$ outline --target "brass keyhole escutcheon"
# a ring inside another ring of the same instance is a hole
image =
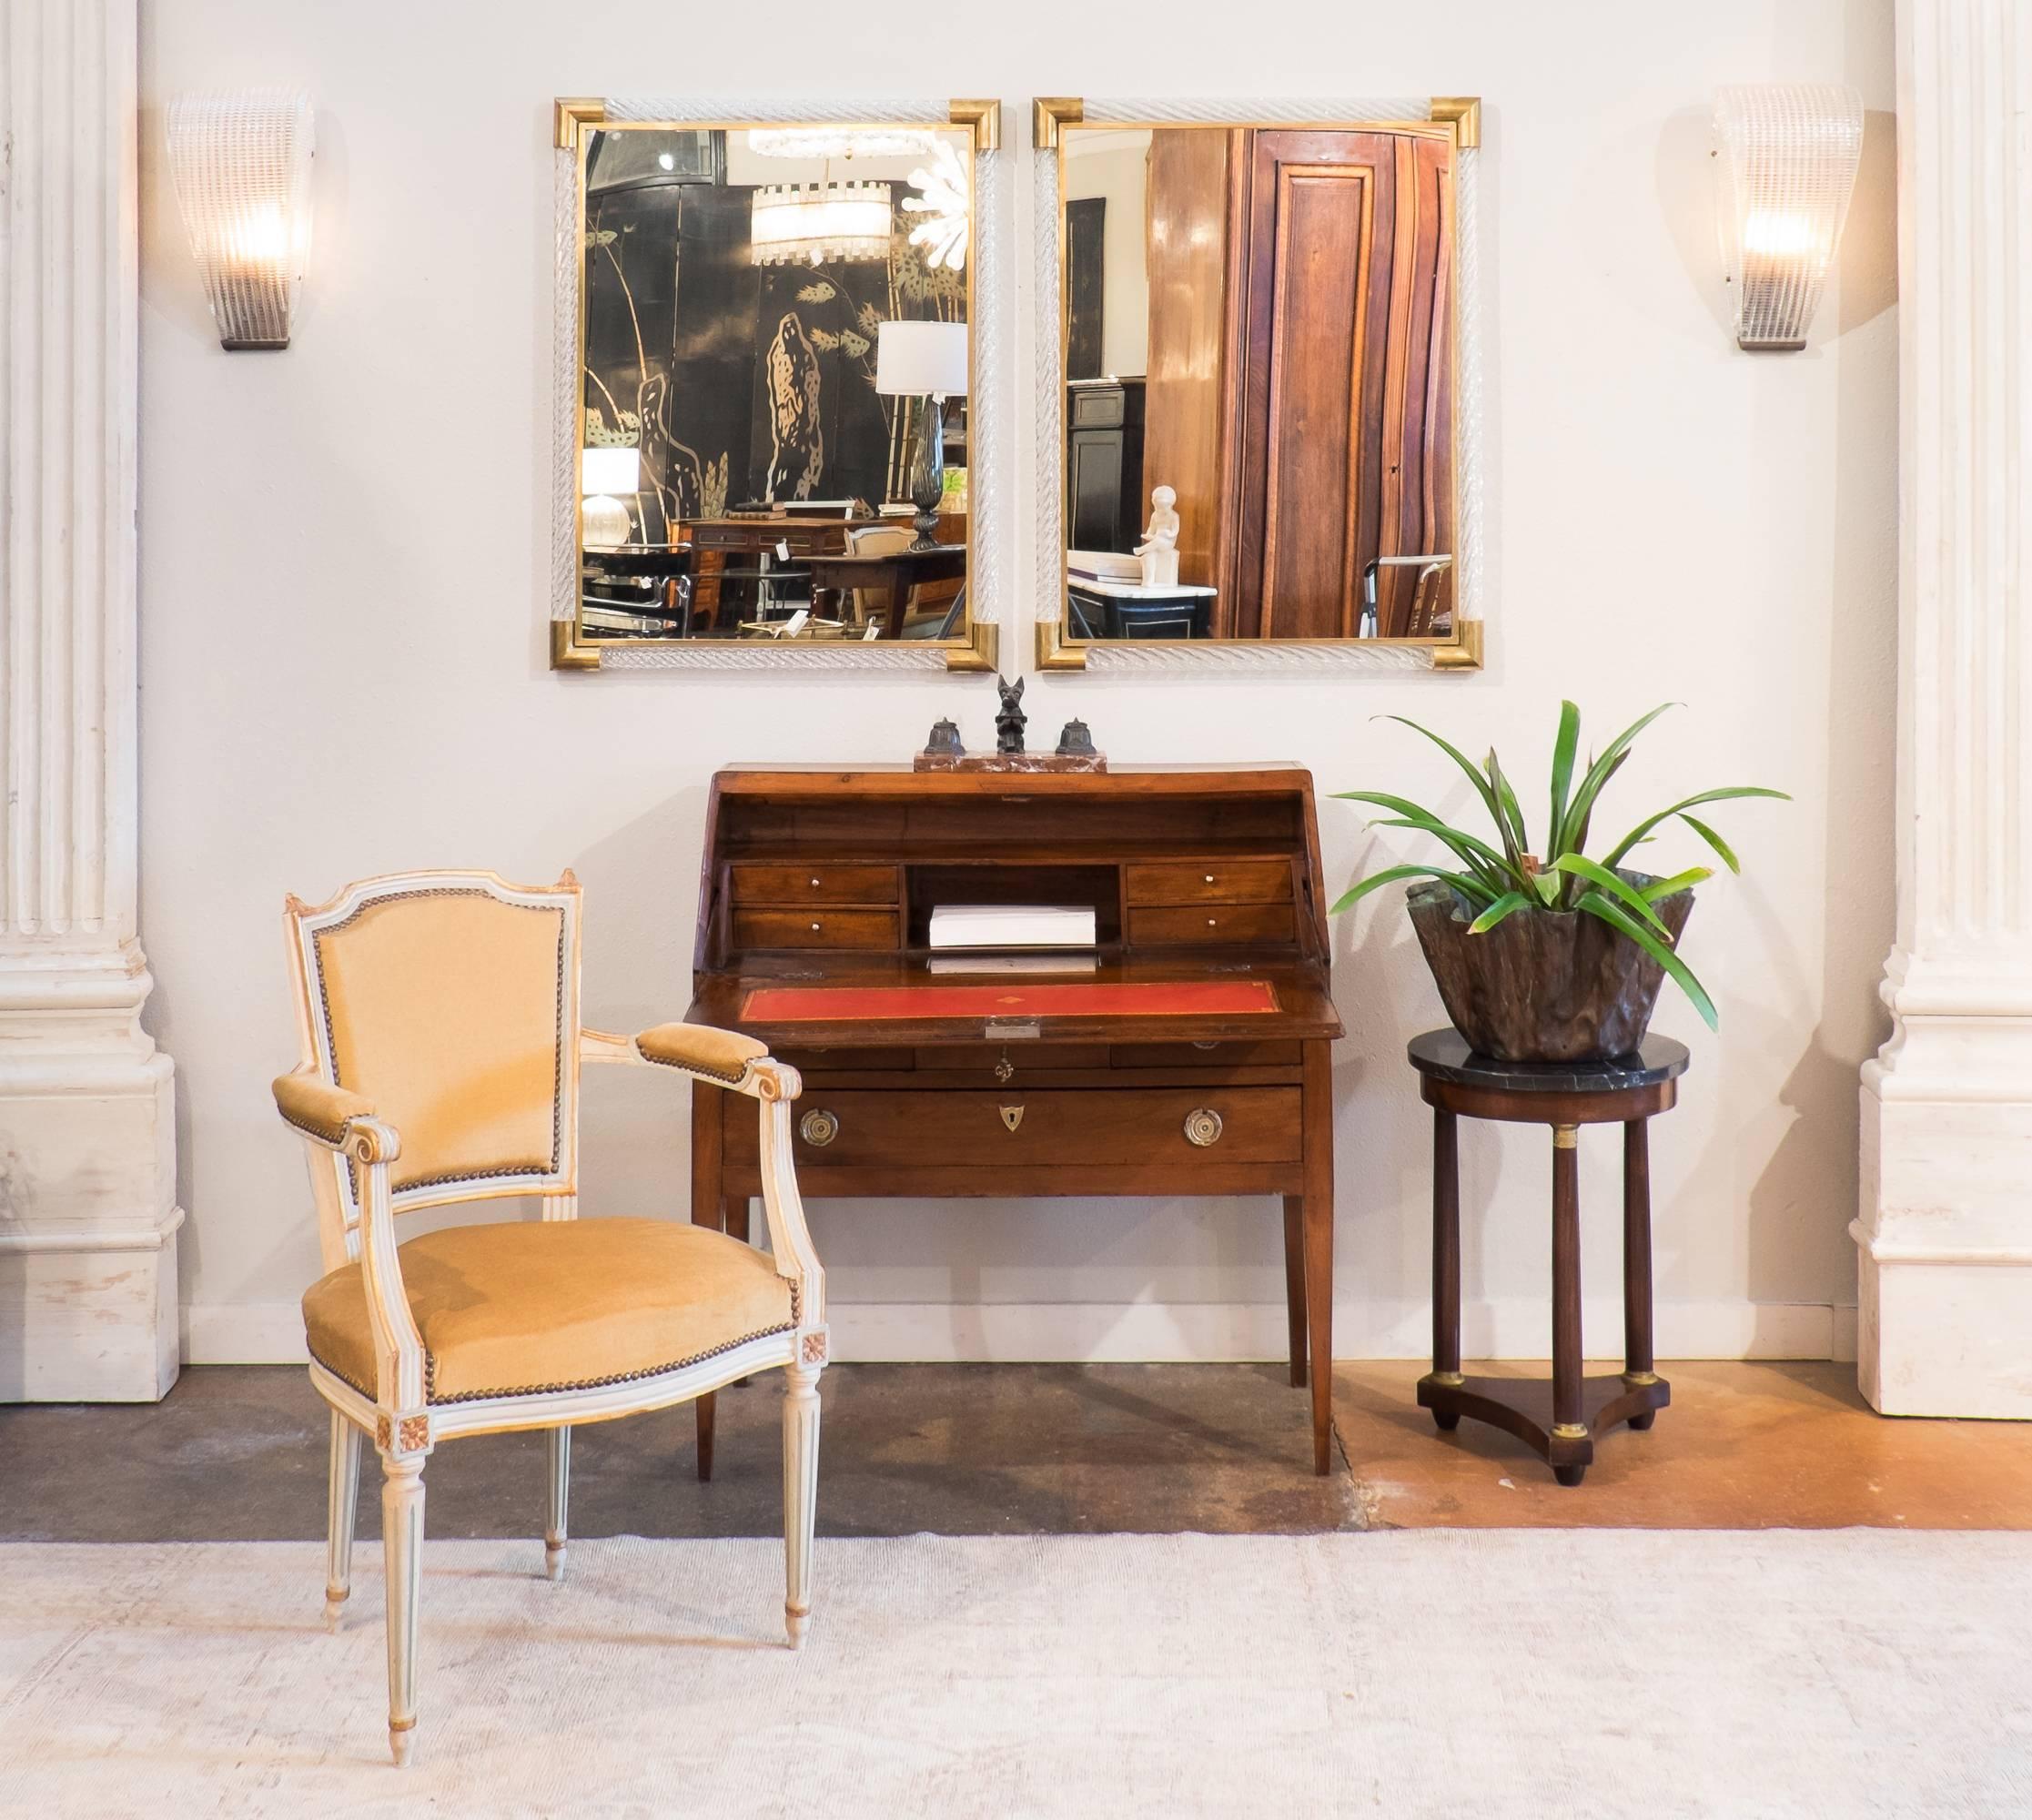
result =
[[[1023,1122],[1026,1107],[1020,1104],[1003,1104],[998,1108],[1002,1120],[1008,1130],[1012,1133],[1016,1132]]]
[[[1012,1079],[1016,1071],[1016,1067],[1005,1050],[996,1064],[993,1072],[998,1083],[1006,1084]]]
[[[840,1126],[837,1117],[828,1110],[815,1108],[805,1113],[800,1121],[799,1133],[805,1142],[815,1148],[824,1148],[831,1144],[838,1136]]]
[[[1184,1123],[1184,1134],[1188,1141],[1196,1147],[1208,1148],[1215,1144],[1222,1135],[1223,1122],[1219,1114],[1210,1107],[1198,1107],[1189,1113]]]

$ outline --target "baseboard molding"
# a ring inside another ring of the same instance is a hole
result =
[[[839,1361],[1231,1361],[1282,1359],[1287,1346],[1287,1312],[1279,1304],[1004,1304],[854,1303],[834,1300],[830,1308],[833,1358]],[[1655,1319],[1655,1353],[1662,1359],[1855,1360],[1857,1312],[1820,1303],[1661,1302]],[[182,1309],[184,1360],[189,1364],[299,1363],[305,1360],[300,1311],[295,1303],[187,1305]],[[1341,1301],[1334,1313],[1338,1358],[1422,1358],[1430,1346],[1430,1312],[1424,1302]],[[1471,1358],[1542,1360],[1549,1350],[1549,1309],[1542,1299],[1470,1302],[1462,1310],[1462,1350]],[[1617,1357],[1623,1334],[1621,1304],[1610,1299],[1583,1304],[1583,1322],[1591,1357]]]

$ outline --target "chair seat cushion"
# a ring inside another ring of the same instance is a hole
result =
[[[426,1398],[430,1404],[579,1389],[660,1374],[796,1323],[794,1290],[767,1255],[713,1229],[671,1220],[619,1218],[454,1227],[422,1235],[399,1246],[405,1288],[426,1353]],[[375,1352],[360,1264],[330,1271],[302,1299],[308,1349],[315,1360],[369,1397],[376,1395]]]

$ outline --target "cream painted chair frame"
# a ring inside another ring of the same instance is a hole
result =
[[[377,1394],[371,1399],[314,1360],[308,1376],[331,1413],[327,1623],[335,1628],[349,1594],[361,1436],[371,1436],[382,1461],[390,1745],[397,1764],[409,1762],[414,1728],[424,1461],[439,1442],[467,1435],[537,1428],[549,1431],[546,1572],[561,1579],[566,1551],[571,1427],[684,1403],[764,1369],[783,1366],[787,1641],[798,1646],[809,1624],[820,1411],[817,1384],[828,1354],[824,1275],[806,1227],[793,1166],[790,1107],[802,1090],[797,1071],[763,1055],[730,1061],[728,1034],[688,1025],[662,1025],[631,1037],[584,1028],[578,1023],[581,886],[569,872],[552,887],[515,887],[490,872],[426,872],[385,875],[353,885],[319,907],[289,897],[284,916],[298,1003],[301,1066],[274,1084],[278,1111],[305,1138],[326,1270],[360,1263],[378,1365]],[[652,1376],[585,1388],[430,1404],[425,1394],[425,1350],[404,1288],[393,1218],[406,1210],[508,1196],[541,1195],[544,1219],[576,1218],[578,1072],[586,1064],[658,1067],[758,1101],[763,1198],[776,1270],[794,1289],[794,1324]],[[548,1173],[391,1188],[389,1166],[400,1156],[400,1135],[369,1101],[337,1084],[316,937],[376,903],[416,894],[484,894],[502,903],[561,910],[558,1153]]]

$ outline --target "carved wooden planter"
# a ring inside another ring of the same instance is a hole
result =
[[[1435,880],[1411,888],[1407,899],[1409,914],[1451,1020],[1475,1050],[1501,1060],[1558,1062],[1608,1059],[1634,1051],[1646,1032],[1664,972],[1640,946],[1590,914],[1520,910],[1481,935],[1470,935],[1471,910],[1450,886]],[[1653,907],[1677,944],[1693,905],[1689,889],[1660,901]],[[1620,875],[1641,888],[1656,882],[1651,875],[1623,869]]]

